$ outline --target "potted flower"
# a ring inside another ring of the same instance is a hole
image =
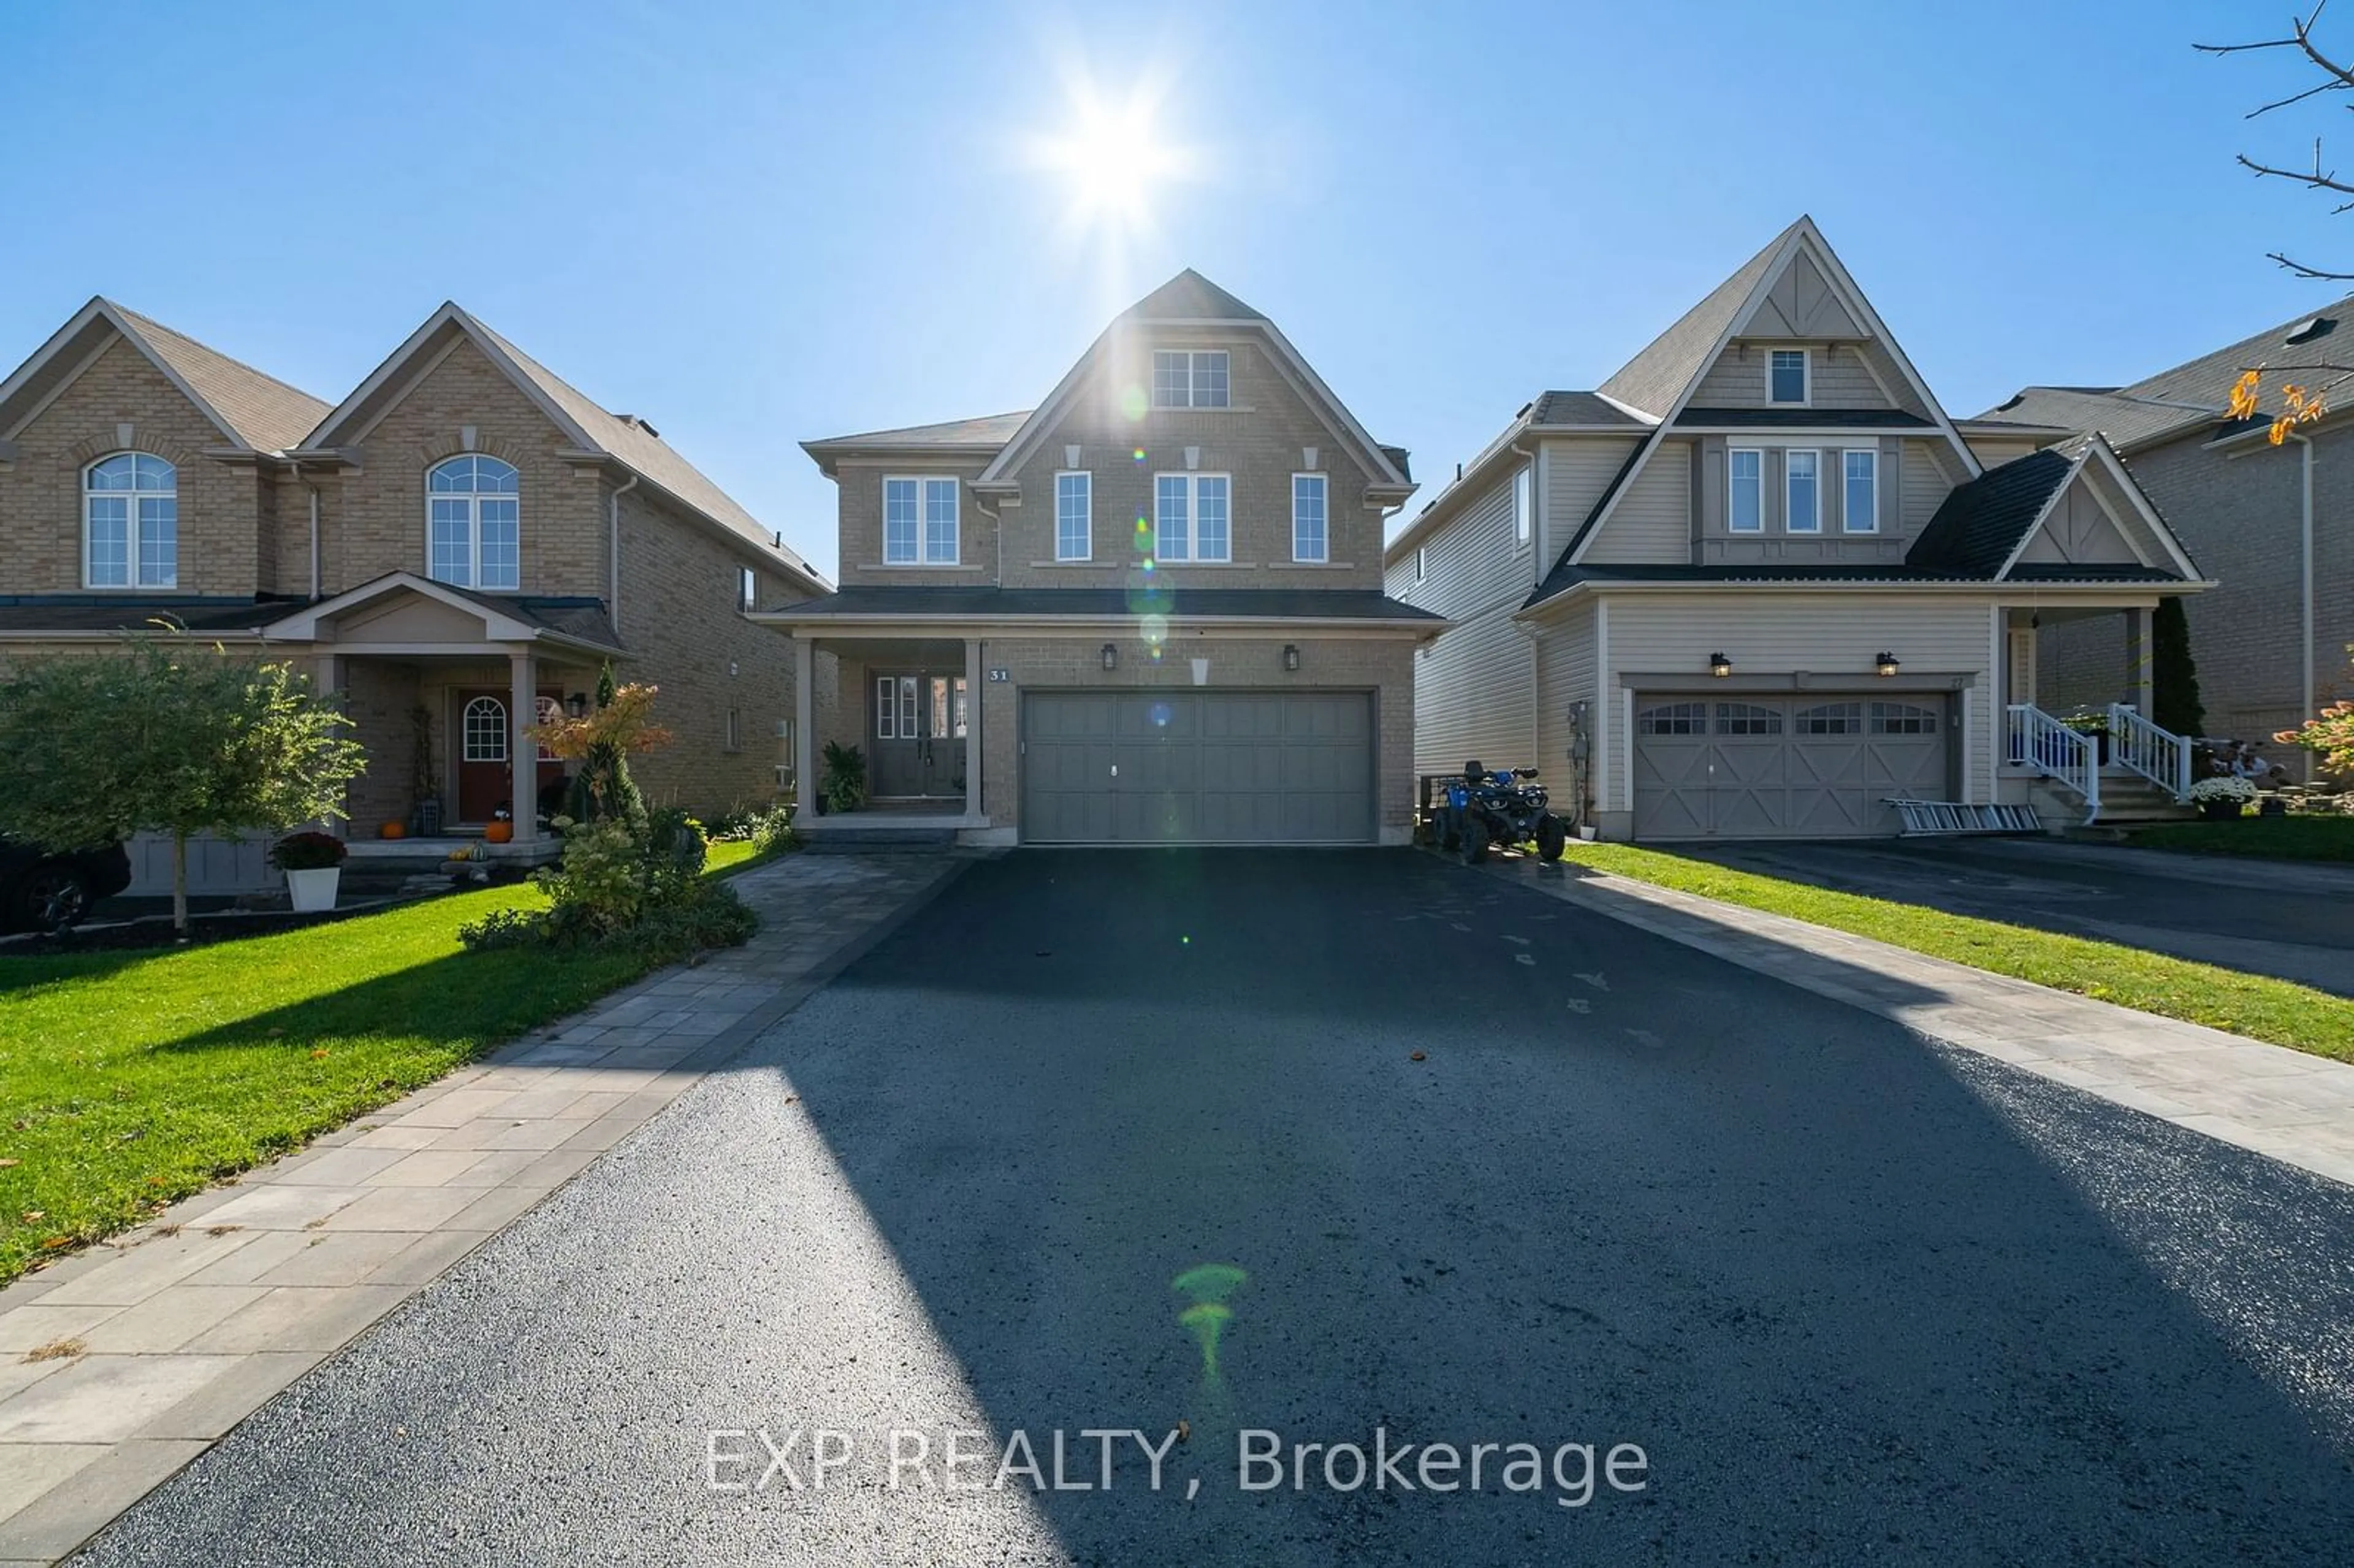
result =
[[[2081,708],[2059,719],[2063,726],[2091,738],[2094,742],[2097,765],[2106,766],[2109,761],[2110,739],[2109,716],[2105,710]]]
[[[285,874],[292,908],[297,912],[323,912],[335,907],[341,864],[347,853],[344,842],[333,834],[307,830],[281,839],[270,851],[270,862]]]
[[[2256,799],[2259,792],[2253,781],[2236,776],[2203,779],[2192,786],[2189,793],[2189,800],[2198,807],[2202,818],[2220,821],[2238,820],[2246,805]]]

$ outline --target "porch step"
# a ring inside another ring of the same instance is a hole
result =
[[[953,828],[918,828],[829,829],[821,832],[811,832],[802,839],[802,853],[938,853],[955,847],[957,831]]]
[[[2049,779],[2036,779],[2031,796],[2049,824],[2058,832],[2087,826],[2110,827],[2187,821],[2196,816],[2196,808],[2175,800],[2169,791],[2137,775],[2104,775],[2100,781],[2101,805],[2093,824],[2084,822],[2082,797]]]

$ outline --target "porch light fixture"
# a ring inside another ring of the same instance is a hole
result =
[[[1876,655],[1875,663],[1878,674],[1883,677],[1893,677],[1898,673],[1900,662],[1891,652],[1882,652]]]
[[[1116,644],[1108,641],[1102,645],[1100,652],[1101,669],[1108,672],[1117,669],[1118,652]]]
[[[568,715],[577,721],[587,716],[589,705],[589,698],[586,693],[575,692],[564,698],[564,705]]]
[[[1720,652],[1712,653],[1709,657],[1709,668],[1712,675],[1720,678],[1729,677],[1733,671],[1732,662],[1726,654]]]
[[[1300,654],[1299,647],[1295,644],[1286,644],[1282,651],[1283,668],[1288,672],[1297,672],[1300,666]]]

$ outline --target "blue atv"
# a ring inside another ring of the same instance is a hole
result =
[[[1568,825],[1550,811],[1547,791],[1537,780],[1540,770],[1531,768],[1490,771],[1474,759],[1466,763],[1462,777],[1446,781],[1443,800],[1436,811],[1435,835],[1441,851],[1460,853],[1466,864],[1482,863],[1491,845],[1533,842],[1542,860],[1556,863],[1564,853],[1569,835]]]

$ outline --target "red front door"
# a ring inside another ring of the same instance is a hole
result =
[[[457,821],[482,824],[502,808],[520,816],[514,800],[511,758],[512,736],[507,692],[461,691],[456,694],[455,749],[458,760]],[[535,809],[537,789],[565,775],[564,762],[537,751],[533,773],[536,780],[521,809]],[[546,691],[537,695],[538,720],[549,716],[561,700],[557,692]]]

